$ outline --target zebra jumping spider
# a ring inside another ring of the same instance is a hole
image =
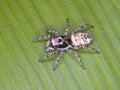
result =
[[[74,29],[70,37],[68,34],[70,27],[69,23],[69,19],[67,17],[66,22],[66,28],[64,32],[64,35],[60,35],[58,31],[53,29],[52,30],[48,30],[47,33],[47,34],[40,36],[34,39],[33,42],[36,42],[41,40],[46,39],[48,40],[46,44],[46,51],[48,52],[47,55],[46,55],[41,59],[38,61],[42,62],[40,61],[45,61],[47,58],[56,54],[59,53],[59,55],[53,65],[53,71],[55,71],[56,67],[61,59],[65,51],[66,51],[74,55],[82,68],[85,69],[84,65],[83,65],[81,60],[78,54],[75,50],[78,49],[82,48],[90,50],[94,52],[98,52],[97,53],[99,52],[97,51],[93,48],[88,47],[88,46],[93,40],[93,39],[92,35],[91,35],[87,33],[82,33],[78,31],[89,29],[94,27],[94,26],[87,24],[86,24],[82,26],[80,26]]]

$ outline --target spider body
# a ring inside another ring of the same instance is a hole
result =
[[[57,53],[59,53],[59,55],[56,60],[54,64],[53,65],[53,70],[55,70],[58,63],[61,59],[65,51],[70,53],[74,55],[82,68],[85,69],[80,58],[78,54],[75,50],[76,49],[84,48],[90,50],[94,52],[98,52],[93,48],[87,47],[93,40],[93,39],[92,35],[91,35],[87,33],[80,33],[79,31],[86,29],[93,28],[93,26],[88,24],[86,24],[82,26],[80,26],[74,29],[73,33],[69,36],[68,34],[70,25],[69,24],[69,20],[67,19],[66,29],[65,30],[64,35],[60,35],[58,31],[56,30],[48,30],[47,32],[48,34],[41,36],[38,37],[33,40],[33,42],[36,42],[43,39],[48,39],[47,43],[46,44],[46,51],[48,52],[47,55],[46,55],[38,61],[43,61],[47,59],[47,58],[56,54]]]

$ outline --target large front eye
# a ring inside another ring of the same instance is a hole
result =
[[[59,38],[59,42],[62,42],[61,38],[60,40]]]

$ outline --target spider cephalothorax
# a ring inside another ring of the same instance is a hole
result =
[[[62,48],[66,48],[68,46],[69,42],[68,38],[67,38],[64,36],[59,36],[51,39],[51,44],[53,47]]]
[[[74,54],[77,59],[77,60],[82,68],[85,69],[82,63],[78,54],[75,50],[76,49],[84,48],[90,50],[95,51],[93,52],[98,52],[93,48],[86,47],[93,41],[93,39],[92,35],[91,35],[87,33],[80,33],[79,31],[86,29],[93,28],[93,26],[88,24],[86,24],[82,26],[80,26],[74,29],[73,33],[69,36],[68,34],[70,25],[69,24],[69,20],[67,19],[66,29],[65,30],[64,35],[59,35],[59,32],[56,30],[48,30],[47,32],[48,34],[41,36],[38,37],[33,40],[35,42],[36,42],[43,39],[48,39],[47,43],[46,44],[46,51],[49,53],[46,55],[41,59],[38,61],[43,61],[47,59],[47,58],[56,54],[57,53],[59,53],[59,55],[55,62],[53,66],[53,70],[55,70],[58,63],[61,59],[65,51],[70,52],[68,53]]]

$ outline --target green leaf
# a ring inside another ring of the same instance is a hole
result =
[[[120,4],[119,0],[71,0],[29,0],[1,0],[0,3],[0,90],[119,90],[120,88],[120,41],[120,14],[119,10],[120,8]],[[86,69],[84,71],[78,64],[75,57],[71,55],[66,52],[64,56],[58,66],[56,71],[52,71],[52,66],[57,56],[52,57],[45,62],[37,62],[41,57],[46,54],[45,51],[45,42],[47,41],[43,41],[36,43],[32,42],[35,37],[45,34],[45,31],[49,29],[56,29],[63,34],[66,24],[66,20],[67,16],[70,20],[70,33],[75,27],[83,25],[87,23],[95,26],[95,29],[88,30],[94,37],[94,42],[89,46],[94,48],[100,52],[100,54],[92,53],[83,49],[79,50],[78,52],[83,63]]]

